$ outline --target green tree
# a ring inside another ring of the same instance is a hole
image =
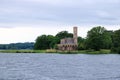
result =
[[[111,49],[112,45],[112,37],[113,31],[105,31],[102,36],[103,36],[102,40],[103,38],[103,47],[101,48],[107,49]]]
[[[114,52],[120,53],[120,29],[118,30],[117,30],[113,33],[112,40],[113,38],[113,43],[111,51]]]
[[[58,32],[55,37],[57,38],[57,41],[55,42],[60,43],[60,40],[64,38],[69,38],[67,37],[72,38],[73,36],[73,34],[72,33],[68,33],[68,31],[60,31],[62,32]]]
[[[99,50],[103,48],[107,48],[111,45],[112,41],[111,36],[104,27],[99,26],[97,27],[92,28],[90,31],[88,31],[86,42],[86,45],[87,49],[93,49],[98,51]]]
[[[51,35],[42,35],[38,37],[37,38],[34,45],[34,49],[38,50],[47,49],[53,48],[57,48],[57,45],[60,41],[60,39],[68,37],[73,37],[73,34],[71,33],[66,32],[68,31],[62,31],[58,33],[57,33],[55,37]]]
[[[81,37],[78,37],[78,50],[84,50],[85,48],[85,39]]]
[[[50,44],[50,48],[56,49],[57,47],[58,42],[59,44],[59,38],[55,37],[54,38]]]
[[[34,47],[34,49],[39,50],[48,49],[52,46],[50,45],[54,38],[54,36],[50,35],[42,35],[38,37],[37,37]]]
[[[73,37],[73,34],[72,33],[68,33],[68,31],[60,31],[62,32],[58,32],[56,35],[56,37],[59,37],[57,38],[62,39],[68,37]]]

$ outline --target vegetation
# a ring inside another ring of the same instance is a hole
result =
[[[79,36],[78,39],[78,52],[94,53],[110,53],[111,51],[115,53],[120,53],[120,30],[113,31],[109,31],[103,27],[99,26],[95,27],[93,27],[89,32],[88,30],[87,37],[85,38],[83,38]],[[60,43],[60,39],[71,37],[73,37],[73,34],[71,33],[66,32],[68,31],[62,31],[58,33],[54,36],[50,35],[42,35],[37,38],[35,44],[34,49],[36,50],[51,49],[57,49],[57,44]]]
[[[97,51],[99,51],[101,49],[109,49],[111,47],[112,41],[111,34],[109,33],[108,32],[104,27],[99,26],[97,27],[92,28],[90,31],[88,31],[86,42],[86,48],[89,49],[93,49]]]
[[[107,54],[110,53],[110,50],[104,50],[104,49],[99,51],[89,50],[85,50],[71,51],[59,51],[55,49],[49,49],[45,50],[0,50],[0,53],[53,53],[66,54],[67,53],[72,54],[76,53],[74,54],[84,54],[82,53],[87,54],[101,54],[99,53],[103,54]]]
[[[65,38],[69,37],[72,38],[73,36],[73,34],[72,33],[68,33],[68,31],[62,31],[58,33],[57,33],[55,37],[59,39],[59,40]]]
[[[85,50],[86,48],[85,43],[85,39],[81,37],[78,37],[78,50]]]
[[[50,35],[43,35],[39,36],[36,40],[36,44],[35,42],[34,49],[36,50],[38,50],[41,49],[39,50],[48,49],[52,46],[51,44],[54,39],[54,36]]]
[[[34,45],[34,43],[32,42],[27,42],[23,43],[17,43],[5,44],[0,44],[0,49],[3,50],[8,50],[15,49],[13,50],[17,49],[15,50],[24,49],[33,49]]]
[[[62,31],[58,33],[57,32],[56,36],[50,35],[42,35],[37,37],[34,47],[35,50],[39,50],[52,49],[50,48],[55,49],[57,48],[57,44],[60,43],[60,39],[68,37],[72,37],[74,35],[71,33],[66,32],[68,31]]]
[[[81,38],[83,37],[78,36],[78,51],[72,51],[71,53],[85,53],[100,54],[105,53],[103,54],[112,53],[110,52],[115,53],[120,53],[120,30],[113,31],[109,31],[103,27],[99,26],[95,27],[93,27],[89,32],[88,30],[87,37],[85,38]],[[18,43],[4,44],[0,44],[0,50],[1,48],[0,52],[19,53],[57,53],[55,52],[60,53],[69,53],[71,52],[66,51],[62,52],[64,51],[58,51],[57,48],[57,44],[61,43],[60,42],[60,39],[71,37],[73,37],[73,34],[66,31],[60,31],[62,32],[58,32],[55,36],[51,35],[44,35],[38,36],[35,42],[36,43]]]
[[[112,41],[112,46],[111,51],[113,52],[120,53],[120,30],[116,30],[113,34],[112,39],[113,43]]]
[[[46,53],[46,50],[0,50],[1,53]]]

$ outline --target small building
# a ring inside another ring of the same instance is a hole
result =
[[[77,38],[78,38],[77,35],[77,27],[73,27],[73,38],[67,38],[61,39],[60,44],[58,44],[58,50],[66,51],[70,51],[77,50],[78,45]]]

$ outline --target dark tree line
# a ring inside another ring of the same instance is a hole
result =
[[[24,43],[17,43],[5,44],[0,44],[0,49],[33,49],[34,45],[34,43],[32,42],[26,42]]]
[[[112,36],[112,42],[113,40],[112,45],[111,51],[113,52],[117,52],[120,53],[120,29],[115,31],[114,32]]]
[[[109,31],[103,27],[99,26],[95,27],[94,27],[89,31],[87,32],[87,36],[86,38],[78,37],[78,50],[93,50],[98,51],[102,49],[111,49],[112,52],[115,52],[120,53],[120,30],[113,31]],[[38,37],[37,38],[35,42],[34,49],[38,49],[36,50],[42,49],[40,50],[45,49],[51,49],[49,48],[57,49],[57,44],[61,43],[60,42],[60,38],[61,39],[69,37],[73,37],[73,34],[68,32],[69,31],[62,31],[58,33],[55,36],[51,35],[42,35]]]

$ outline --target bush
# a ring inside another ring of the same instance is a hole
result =
[[[111,52],[117,52],[117,49],[113,47],[111,48]]]
[[[120,55],[120,47],[116,48],[112,47],[111,50],[111,52],[119,53]]]
[[[120,55],[120,47],[117,48],[117,53],[119,53]]]

